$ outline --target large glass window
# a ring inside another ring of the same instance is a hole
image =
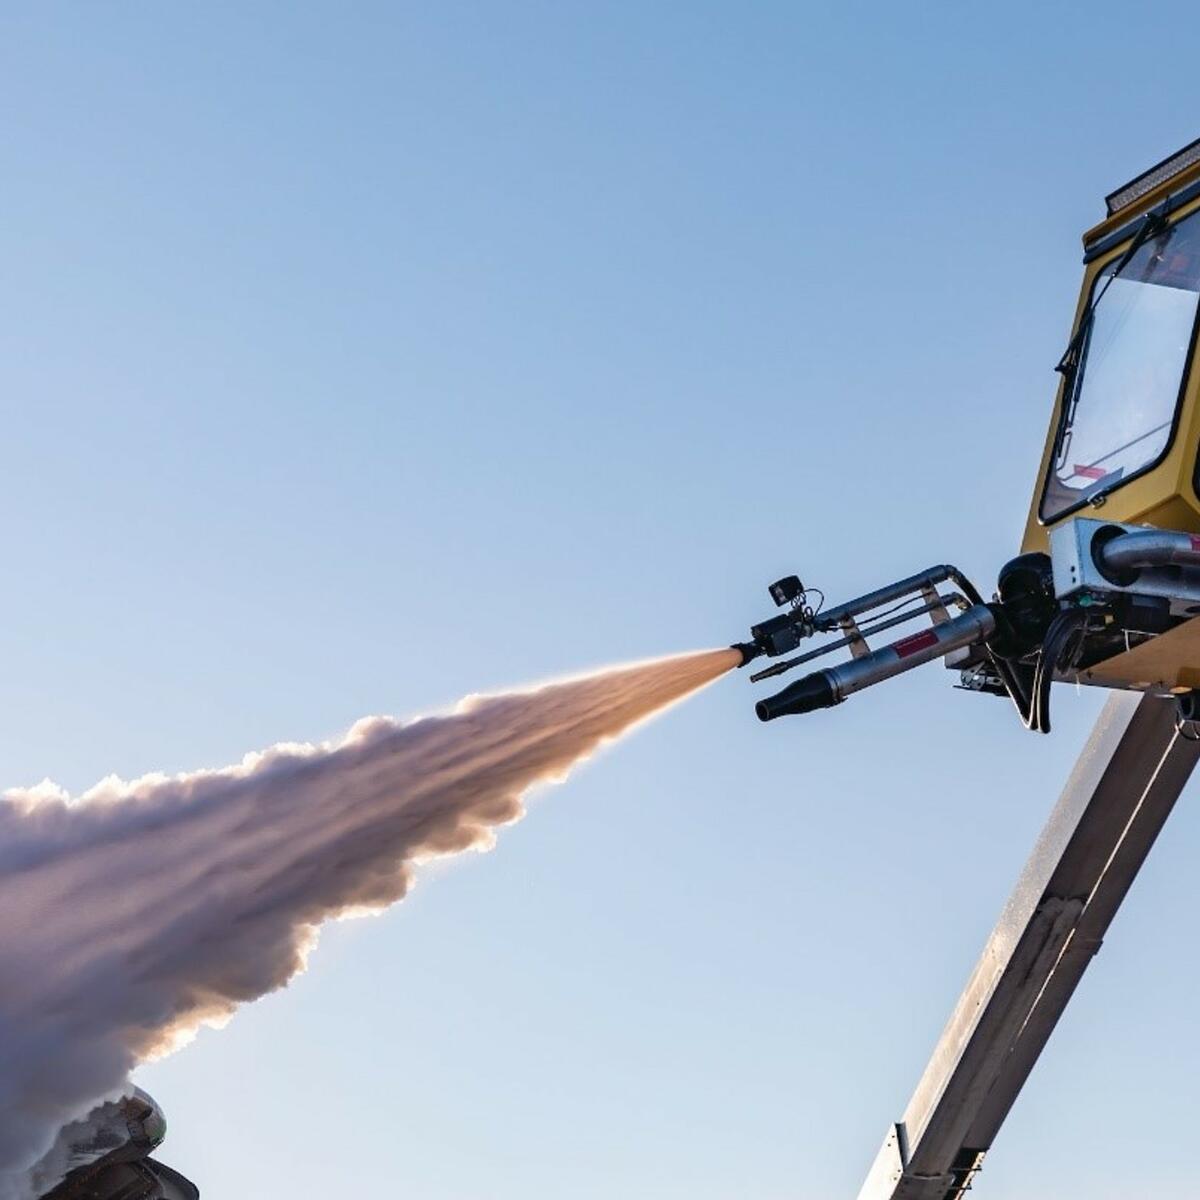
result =
[[[1193,214],[1143,244],[1118,275],[1119,258],[1099,273],[1093,285],[1091,314],[1086,316],[1075,376],[1067,400],[1040,509],[1042,520],[1050,521],[1101,492],[1106,491],[1155,464],[1166,451],[1171,438],[1200,299],[1200,223]]]

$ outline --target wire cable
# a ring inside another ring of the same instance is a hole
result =
[[[1088,614],[1081,609],[1067,609],[1056,615],[1047,631],[1035,670],[1031,711],[1028,727],[1035,731],[1047,734],[1051,731],[1050,712],[1050,691],[1056,671],[1075,656],[1082,644],[1082,636],[1088,624]]]

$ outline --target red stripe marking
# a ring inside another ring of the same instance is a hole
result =
[[[1102,468],[1092,466],[1077,464],[1073,464],[1073,473],[1078,476],[1094,480],[1102,479],[1109,473]]]
[[[900,658],[906,658],[922,650],[937,644],[938,638],[937,633],[931,629],[912,635],[893,644],[892,648]]]

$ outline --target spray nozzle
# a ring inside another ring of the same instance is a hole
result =
[[[739,666],[744,666],[764,653],[763,649],[753,641],[733,643],[730,648],[737,651],[742,655],[742,660]]]

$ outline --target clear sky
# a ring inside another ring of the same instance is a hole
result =
[[[1078,234],[1102,215],[1102,194],[1200,133],[1191,58],[1194,5],[1039,4],[269,4],[241,3],[6,5],[0,13],[3,503],[7,558],[0,733],[4,784],[54,778],[77,792],[104,775],[219,765],[272,741],[333,736],[365,712],[417,713],[475,691],[615,661],[729,642],[771,610],[764,584],[793,569],[836,600],[947,558],[990,586],[1017,546],[1080,274]],[[1004,703],[954,692],[946,672],[931,668],[807,720],[759,725],[745,678],[727,679],[539,798],[493,854],[433,870],[398,910],[330,930],[305,977],[141,1076],[172,1120],[166,1153],[213,1198],[365,1194],[440,1200],[836,1200],[853,1194],[909,1092],[1100,703],[1095,695],[1058,695],[1054,737],[1027,735]],[[1197,839],[1194,793],[1186,796],[998,1143],[978,1187],[981,1200],[1194,1198]]]

